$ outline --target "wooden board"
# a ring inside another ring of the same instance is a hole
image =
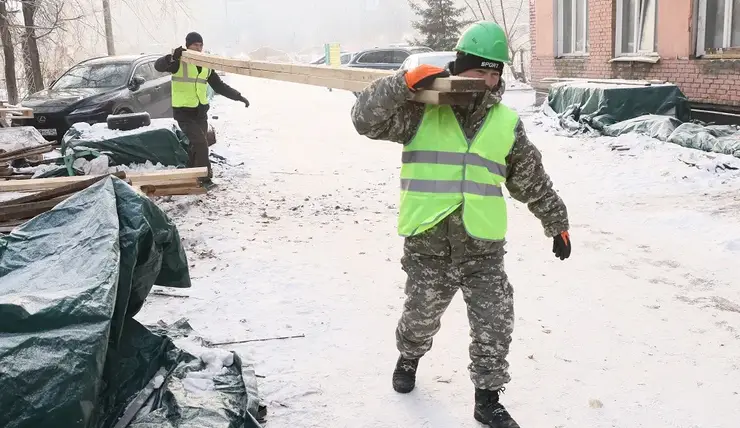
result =
[[[8,205],[0,207],[0,221],[4,222],[7,221],[25,219],[31,218],[48,211],[61,202],[72,196],[74,193],[68,194],[51,199],[42,201]]]
[[[99,176],[88,176],[87,180],[77,182],[56,187],[56,188],[10,200],[0,202],[0,207],[47,200],[68,194],[83,190],[92,185],[105,178],[107,176],[101,175]],[[126,179],[126,175],[125,172],[117,172],[112,175],[122,179]]]
[[[189,51],[183,53],[182,61],[192,64],[232,73],[254,77],[358,92],[364,89],[371,83],[379,78],[394,74],[394,71],[351,68],[340,68],[312,65],[305,65],[242,60]],[[465,104],[470,102],[473,93],[486,90],[484,79],[478,79],[454,77],[436,79],[432,87],[428,90],[419,91],[412,96],[413,101],[429,104]],[[456,94],[451,97],[447,94]]]
[[[184,183],[161,185],[144,185],[140,186],[142,193],[148,196],[165,196],[206,194],[207,190],[195,181],[188,183]]]
[[[234,73],[240,74],[258,71],[264,71],[276,73],[283,73],[296,76],[310,76],[328,79],[345,80],[364,82],[366,86],[379,78],[395,74],[395,71],[357,68],[349,67],[331,67],[315,65],[243,60],[224,57],[192,51],[185,51],[182,57],[183,61],[229,72],[225,67],[231,68]],[[437,78],[430,90],[442,92],[481,92],[487,90],[484,79],[467,78],[453,76],[446,78]]]
[[[144,172],[127,172],[126,177],[131,181],[133,185],[139,186],[149,184],[157,185],[168,184],[188,183],[192,182],[195,178],[207,176],[207,167],[199,168],[186,168],[171,170],[167,170]],[[0,182],[0,192],[34,192],[52,189],[65,185],[87,180],[91,178],[90,176],[74,176],[72,177],[66,177],[46,178]]]
[[[10,104],[8,104],[4,101],[0,101],[0,116],[8,116],[18,118],[33,118],[34,116],[32,108],[26,107],[22,107]]]

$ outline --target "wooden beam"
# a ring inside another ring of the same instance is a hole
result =
[[[145,172],[130,172],[126,173],[126,177],[135,185],[139,186],[147,184],[164,184],[188,183],[197,178],[207,176],[207,167],[201,167],[199,168],[183,168],[171,170],[164,170]],[[0,182],[0,192],[34,192],[52,189],[69,184],[76,183],[90,179],[90,176],[73,176],[69,177],[59,177]]]
[[[0,162],[4,162],[9,161],[27,156],[46,153],[54,150],[54,148],[58,147],[58,144],[52,142],[43,144],[30,146],[15,150],[7,152],[0,153]]]
[[[395,71],[357,68],[351,67],[331,67],[315,65],[257,61],[244,60],[224,57],[192,51],[185,51],[181,60],[194,64],[227,71],[229,67],[234,73],[241,74],[257,70],[301,76],[319,77],[328,79],[347,80],[364,82],[366,86],[377,79],[395,74]],[[487,90],[484,79],[456,77],[452,76],[447,78],[437,78],[430,90],[442,92],[481,92]]]
[[[10,205],[0,207],[0,221],[3,222],[7,221],[31,218],[49,210],[61,202],[73,195],[75,193],[71,193],[48,200]]]
[[[109,175],[101,175],[90,178],[90,176],[85,180],[60,186],[53,189],[47,190],[31,195],[5,201],[0,201],[0,207],[47,200],[79,191],[83,190],[108,176]],[[111,174],[112,175],[122,179],[126,178],[126,173],[121,171]]]
[[[395,71],[366,69],[345,67],[341,68],[311,65],[242,60],[189,51],[185,51],[182,58],[183,62],[242,75],[324,87],[359,92],[377,79],[393,75]],[[485,81],[481,79],[464,78],[452,77],[436,79],[432,87],[428,90],[419,91],[412,96],[413,101],[431,104],[461,104],[470,102],[473,93],[486,90]],[[466,94],[458,96],[449,97],[441,94],[447,93]]]
[[[206,194],[207,190],[196,182],[190,183],[173,184],[163,185],[141,185],[141,191],[148,196],[163,196],[186,195],[191,195]]]

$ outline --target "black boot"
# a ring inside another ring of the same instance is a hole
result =
[[[400,356],[397,362],[393,375],[393,387],[396,392],[403,393],[408,393],[412,391],[415,386],[416,372],[419,360],[420,359],[407,359]]]
[[[493,391],[480,389],[476,389],[475,394],[475,401],[474,418],[478,421],[492,428],[521,428],[513,419],[505,408],[499,402],[499,391]]]

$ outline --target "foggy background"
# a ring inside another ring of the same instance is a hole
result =
[[[215,54],[234,56],[245,55],[263,46],[296,54],[302,53],[318,57],[323,54],[323,43],[339,42],[344,50],[355,50],[394,43],[403,43],[414,35],[410,22],[415,18],[406,0],[318,0],[314,2],[303,0],[212,0],[207,2],[191,0],[111,0],[113,28],[117,54],[128,53],[165,53],[184,43],[184,37],[190,31],[197,31],[204,37],[205,49]],[[99,0],[76,0],[71,7],[85,10],[84,22],[78,22],[77,46],[80,55],[70,55],[81,59],[89,55],[106,55],[101,5]]]

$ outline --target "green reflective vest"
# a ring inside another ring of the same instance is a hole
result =
[[[199,104],[208,105],[207,88],[207,81],[211,70],[202,66],[199,74],[196,65],[194,65],[181,62],[177,72],[172,75],[171,86],[172,107],[197,107]]]
[[[473,140],[469,143],[450,106],[427,105],[422,121],[414,138],[404,147],[402,155],[400,211],[398,222],[398,233],[402,236],[413,236],[430,229],[462,205],[464,226],[469,235],[478,239],[498,241],[504,239],[507,231],[507,213],[502,188],[506,175],[506,158],[515,143],[515,129],[519,119],[517,113],[502,104],[490,108],[486,119]]]

